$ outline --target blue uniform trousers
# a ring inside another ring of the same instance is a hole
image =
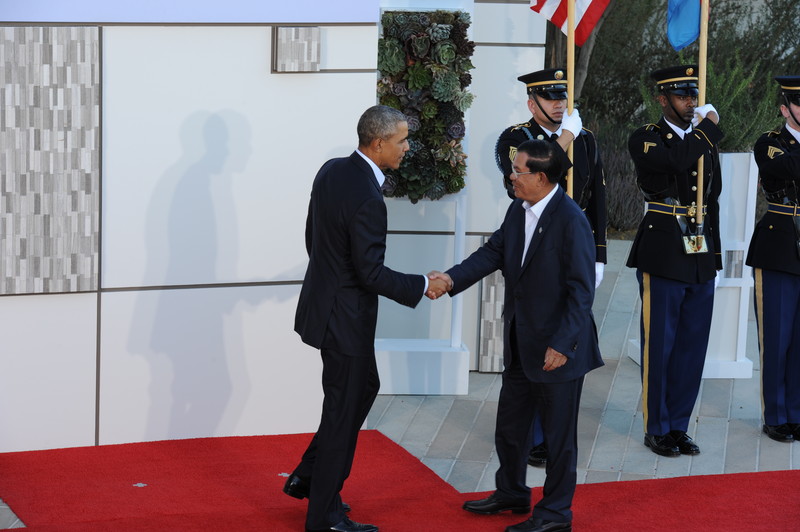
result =
[[[544,433],[541,421],[541,416],[536,412],[534,418],[531,429],[531,448],[535,447],[544,443]]]
[[[645,432],[652,435],[663,436],[674,430],[686,432],[699,390],[708,342],[713,309],[714,279],[701,283],[687,283],[656,276],[637,270],[642,308],[640,325],[642,400]]]
[[[755,292],[755,307],[758,330],[762,384],[762,403],[764,423],[768,425],[781,425],[787,423],[800,423],[800,276],[778,271],[754,268]]]

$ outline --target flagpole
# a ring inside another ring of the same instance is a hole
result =
[[[575,0],[568,0],[568,21],[567,44],[567,80],[568,102],[568,112],[572,114],[574,106],[574,81],[575,59]],[[573,197],[573,169],[571,165],[568,171],[566,180],[568,197]],[[569,146],[567,151],[570,161],[573,161],[573,150],[574,140]]]
[[[699,39],[698,76],[698,106],[704,105],[706,96],[706,74],[708,33],[709,11],[709,4],[710,0],[700,0],[701,11]],[[701,156],[698,161],[697,170],[697,195],[696,206],[697,204],[696,219],[698,229],[702,226],[704,217],[703,211],[704,199],[704,157]],[[698,230],[698,236],[702,233]]]

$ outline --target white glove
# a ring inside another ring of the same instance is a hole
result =
[[[565,113],[562,118],[562,122],[561,125],[563,130],[570,131],[576,139],[578,137],[581,131],[582,127],[582,121],[578,110],[574,109],[571,113]]]
[[[719,116],[715,108],[710,104],[706,104],[695,109],[695,114],[692,120],[693,126],[697,126],[710,112],[714,112]]]
[[[595,262],[595,271],[596,275],[595,284],[595,289],[597,289],[601,283],[603,279],[604,273],[604,263],[600,262]]]
[[[714,289],[716,290],[718,286],[720,281],[720,276],[718,271],[715,275],[714,282]]]

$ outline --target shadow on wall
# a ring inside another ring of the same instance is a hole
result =
[[[129,340],[129,351],[145,358],[150,367],[149,408],[145,438],[151,440],[209,436],[232,433],[249,394],[250,388],[243,348],[243,334],[240,321],[225,319],[239,302],[257,305],[257,291],[244,288],[168,289],[142,292],[138,297]],[[218,273],[234,271],[238,255],[237,220],[232,191],[235,179],[243,172],[251,153],[251,129],[245,117],[233,110],[213,113],[195,113],[185,120],[181,129],[182,152],[179,158],[162,176],[148,208],[147,227],[147,279],[163,279],[162,286],[203,285],[225,282]]]

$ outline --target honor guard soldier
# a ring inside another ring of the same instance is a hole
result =
[[[754,156],[759,168],[761,186],[768,204],[768,209],[756,226],[750,245],[746,262],[753,270],[755,285],[755,305],[760,352],[762,384],[763,430],[772,440],[787,442],[800,439],[800,327],[800,206],[800,76],[782,76],[775,78],[781,87],[781,112],[786,121],[782,127],[762,135],[754,145]]]
[[[720,246],[718,197],[722,187],[717,143],[724,135],[718,127],[719,116],[711,105],[697,107],[698,87],[697,66],[685,65],[655,71],[651,75],[657,86],[656,98],[662,108],[663,116],[658,122],[637,129],[629,139],[629,150],[635,166],[638,185],[646,200],[646,213],[639,227],[626,265],[636,269],[642,303],[640,328],[642,395],[645,437],[644,444],[662,457],[700,453],[699,448],[686,433],[693,408],[699,391],[711,324],[716,274],[722,267]],[[703,156],[702,205],[697,203],[698,161]],[[705,213],[703,224],[698,223],[697,214],[700,209]]]
[[[503,176],[503,184],[511,200],[516,198],[511,184],[512,162],[519,146],[523,141],[536,139],[557,142],[565,152],[573,142],[573,198],[579,205],[588,219],[594,235],[596,259],[595,268],[595,288],[602,281],[607,255],[606,233],[607,217],[605,198],[605,184],[602,163],[594,134],[580,125],[569,135],[561,134],[575,127],[569,121],[581,118],[577,110],[567,116],[567,80],[566,71],[562,69],[545,69],[517,77],[519,81],[525,84],[528,96],[527,107],[532,116],[528,122],[510,126],[501,133],[495,148],[496,163]],[[547,451],[539,416],[534,419],[532,438],[532,448],[529,458],[529,465],[544,466],[547,459]],[[566,191],[566,176],[559,182]]]
[[[511,126],[504,130],[497,141],[495,153],[496,162],[503,175],[503,184],[510,198],[515,199],[511,183],[512,163],[518,145],[524,141],[533,139],[557,141],[565,152],[573,137],[562,138],[563,127],[562,118],[567,121],[574,117],[567,116],[567,82],[566,71],[562,69],[546,69],[518,77],[526,86],[528,95],[527,106],[532,116],[531,121]],[[605,196],[605,184],[602,163],[593,132],[581,127],[573,143],[573,198],[585,213],[593,231],[596,249],[596,285],[600,284],[607,259],[606,231],[607,219]],[[561,185],[566,191],[566,178],[562,178]],[[579,115],[576,109],[572,114]]]

